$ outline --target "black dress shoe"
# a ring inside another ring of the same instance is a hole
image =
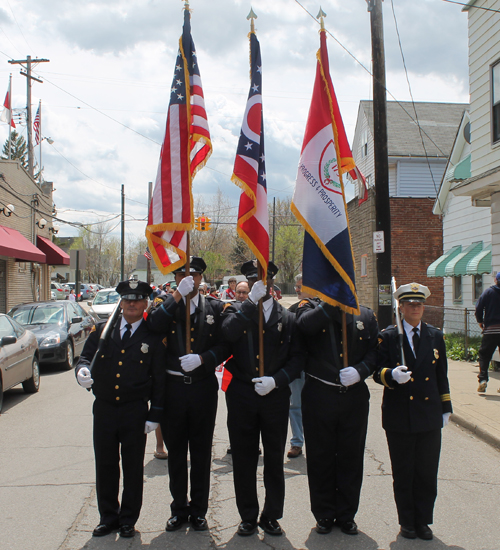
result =
[[[320,534],[327,534],[331,532],[333,527],[334,521],[335,520],[331,519],[325,518],[326,519],[321,519],[317,520],[316,528],[316,532]]]
[[[257,523],[256,522],[246,521],[242,521],[239,525],[237,530],[237,534],[241,536],[249,536],[255,533],[257,527]]]
[[[258,523],[259,527],[264,530],[268,534],[274,536],[279,536],[283,534],[283,531],[277,520],[269,518],[263,515],[262,515]]]
[[[433,535],[432,531],[429,526],[424,524],[420,524],[415,527],[416,534],[420,539],[427,540],[431,540],[433,539]]]
[[[207,521],[205,517],[197,516],[199,517],[191,516],[190,517],[190,521],[192,526],[194,530],[199,531],[204,531],[208,529],[208,526]]]
[[[121,525],[119,529],[119,533],[120,537],[129,538],[134,537],[136,531],[133,525]]]
[[[414,528],[412,527],[401,525],[400,533],[402,537],[409,539],[413,539],[417,538],[417,534]]]
[[[96,537],[105,536],[115,531],[119,528],[118,524],[114,524],[110,525],[103,523],[97,526],[93,531],[92,536]]]
[[[341,529],[342,532],[349,535],[357,535],[358,533],[357,525],[354,520],[350,520],[346,521],[337,521],[337,523]]]
[[[183,524],[187,522],[187,518],[185,518],[178,516],[173,516],[168,519],[168,520],[166,524],[166,531],[175,531],[181,528]]]

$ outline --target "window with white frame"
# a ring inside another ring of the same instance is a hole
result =
[[[474,302],[478,300],[481,295],[483,291],[483,279],[482,275],[474,275],[473,278],[473,296]]]
[[[367,261],[368,257],[367,254],[365,254],[361,256],[361,277],[366,277],[367,275]]]
[[[462,277],[460,276],[455,276],[457,277],[453,277],[453,302],[456,303],[461,303],[462,301]]]
[[[366,129],[362,131],[360,143],[361,147],[361,157],[363,158],[367,156],[368,154],[368,130]]]
[[[500,59],[491,68],[491,103],[492,121],[491,125],[492,129],[492,142],[495,143],[500,141]]]

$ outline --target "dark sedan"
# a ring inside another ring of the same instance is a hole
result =
[[[9,311],[8,315],[35,334],[38,341],[40,359],[40,363],[62,363],[65,369],[70,370],[74,365],[74,358],[79,356],[95,322],[93,317],[87,314],[79,304],[70,301],[58,302],[48,301],[50,302],[33,302],[16,306]]]
[[[33,333],[27,330],[5,314],[0,314],[0,413],[3,405],[3,392],[21,383],[26,393],[34,393],[38,391],[40,379],[39,374],[38,348],[36,339]]]

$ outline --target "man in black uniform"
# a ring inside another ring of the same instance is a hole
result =
[[[433,523],[433,510],[437,492],[437,479],[441,442],[441,428],[447,424],[452,411],[448,378],[445,342],[441,331],[421,321],[423,315],[425,299],[430,295],[430,289],[416,282],[398,287],[394,298],[399,299],[403,322],[403,346],[405,365],[402,359],[397,327],[391,326],[381,332],[381,340],[379,350],[378,369],[374,375],[375,381],[385,386],[382,407],[382,423],[385,430],[391,459],[394,493],[402,536],[411,539],[418,537],[425,540],[433,539],[432,531],[428,525]]]
[[[297,313],[297,323],[300,330],[305,336],[309,353],[306,370],[306,379],[302,395],[302,416],[307,455],[307,468],[312,512],[317,520],[316,531],[323,535],[331,531],[335,521],[344,533],[354,535],[358,533],[354,518],[358,508],[363,474],[363,461],[369,409],[369,391],[364,381],[376,369],[376,352],[378,329],[376,318],[370,309],[361,306],[359,315],[346,314],[347,336],[342,335],[342,312],[337,308],[315,298],[301,301]],[[347,337],[348,362],[350,366],[343,368],[342,340]]]
[[[100,522],[93,532],[93,536],[104,536],[119,528],[120,537],[133,537],[135,533],[134,526],[140,514],[143,492],[143,465],[147,433],[156,429],[162,413],[165,376],[165,347],[161,337],[148,329],[143,317],[152,289],[147,283],[138,281],[123,281],[115,288],[121,297],[120,306],[123,310],[106,344],[95,361],[92,372],[89,367],[96,353],[105,322],[98,324],[88,338],[76,367],[76,374],[79,384],[88,389],[92,388],[95,398],[93,409],[94,419],[94,448],[96,467],[96,488]],[[120,450],[122,459],[123,479],[123,489],[121,506],[119,502]],[[152,408],[148,411],[148,400]]]
[[[151,329],[166,335],[168,344],[166,362],[167,381],[166,385],[164,411],[161,427],[168,453],[169,481],[172,498],[171,515],[166,525],[166,531],[175,531],[189,520],[195,530],[206,530],[208,526],[205,518],[208,507],[212,442],[217,407],[218,383],[215,373],[216,366],[224,362],[229,355],[227,346],[220,342],[220,319],[223,303],[209,296],[199,295],[198,290],[206,264],[202,258],[190,257],[190,273],[185,273],[185,266],[174,271],[177,288],[173,294],[157,298],[155,308],[149,313],[148,324]],[[190,294],[191,349],[186,352],[186,308],[185,297]],[[190,501],[188,497],[188,448],[190,457]]]
[[[226,306],[222,328],[224,338],[230,342],[233,358],[225,365],[234,377],[226,391],[226,397],[228,416],[227,421],[233,461],[233,470],[236,501],[241,520],[237,533],[243,536],[251,535],[256,531],[259,508],[256,477],[259,454],[259,440],[262,436],[264,464],[265,503],[258,524],[267,534],[282,535],[282,530],[277,520],[283,516],[285,485],[283,464],[286,441],[290,392],[289,383],[299,376],[304,363],[304,351],[295,324],[295,317],[270,296],[269,291],[274,276],[278,270],[273,263],[269,261],[267,287],[261,280],[253,284],[247,300]],[[264,333],[264,375],[259,378],[259,323],[257,302],[263,297]],[[251,281],[257,277],[256,261],[244,263],[240,271]]]

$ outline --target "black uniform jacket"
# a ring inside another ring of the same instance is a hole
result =
[[[199,305],[191,316],[191,353],[197,354],[202,357],[203,364],[189,374],[195,380],[204,378],[210,374],[215,372],[215,368],[226,360],[230,354],[227,344],[223,343],[221,337],[221,315],[224,303],[209,296],[199,295]],[[171,294],[164,297],[159,297],[155,301],[162,300],[149,314],[147,320],[150,329],[166,335],[168,340],[166,367],[169,370],[182,372],[179,357],[186,355],[186,339],[185,335],[186,323],[186,306],[184,301],[176,302]]]
[[[300,375],[305,361],[305,348],[300,334],[297,330],[295,316],[274,300],[272,310],[268,321],[264,323],[264,375],[274,377],[278,388],[285,387]],[[227,305],[223,315],[222,331],[224,339],[231,343],[231,350],[234,358],[227,363],[226,367],[233,375],[237,379],[250,383],[253,378],[259,377],[259,330],[258,307],[248,299],[243,302]]]
[[[116,405],[138,400],[151,401],[151,407],[147,419],[153,422],[158,422],[161,418],[163,407],[165,376],[165,346],[160,335],[151,332],[144,320],[139,326],[124,346],[120,336],[121,315],[103,351],[96,359],[92,372],[92,377],[94,381],[92,388],[95,397]],[[97,325],[88,338],[76,366],[76,374],[83,366],[88,368],[97,350],[100,335],[106,323],[102,322]]]
[[[404,333],[404,352],[406,365],[412,373],[411,380],[404,384],[397,384],[392,377],[392,369],[401,364],[401,355],[397,327],[391,326],[381,332],[378,359],[378,368],[374,375],[375,381],[385,386],[382,407],[382,422],[385,430],[415,433],[442,428],[443,423],[442,414],[452,411],[447,370],[446,350],[442,332],[437,328],[422,322],[420,342],[416,359]]]
[[[318,299],[309,299],[301,302],[297,311],[297,322],[299,330],[306,336],[307,348],[309,353],[306,370],[308,374],[329,382],[340,384],[339,371],[343,368],[342,345],[342,313],[339,308],[325,303]],[[360,306],[360,315],[347,314],[348,365],[354,367],[358,372],[362,382],[376,370],[378,325],[373,310]]]

